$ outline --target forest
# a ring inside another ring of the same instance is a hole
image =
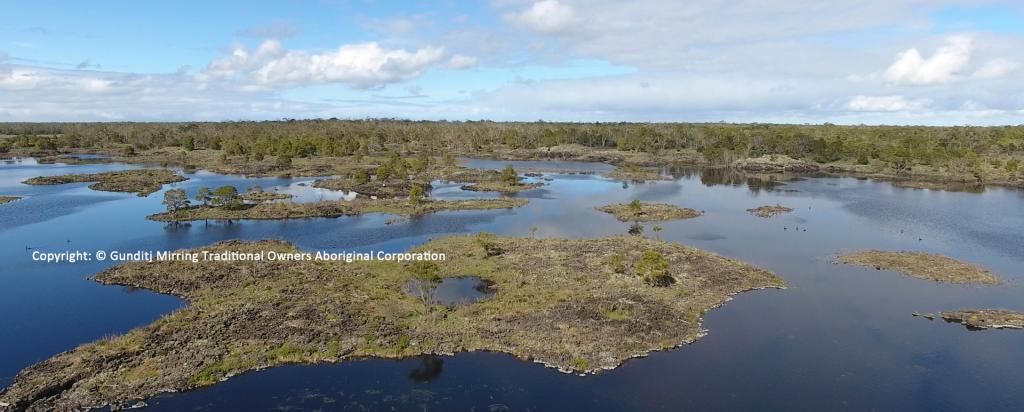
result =
[[[674,151],[690,151],[711,164],[725,164],[737,159],[777,154],[820,163],[843,161],[853,164],[867,164],[874,160],[885,162],[897,170],[922,165],[949,166],[964,170],[977,169],[979,164],[987,162],[989,168],[1004,169],[1010,176],[1018,173],[1024,148],[1024,126],[973,127],[871,126],[697,123],[572,123],[472,121],[462,122],[377,119],[359,120],[316,119],[306,120],[158,123],[0,123],[0,153],[19,148],[54,150],[72,148],[110,149],[119,147],[127,154],[157,148],[177,146],[186,150],[212,149],[258,161],[267,156],[298,157],[365,155],[390,152],[442,154],[451,152],[467,154],[492,152],[496,150],[541,149],[571,144],[592,148],[658,154]]]

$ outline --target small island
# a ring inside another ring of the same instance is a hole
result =
[[[432,188],[428,182],[415,182],[407,180],[383,182],[379,181],[363,180],[359,178],[347,177],[315,180],[312,187],[347,192],[355,192],[362,196],[379,199],[388,199],[408,197],[412,191],[414,186],[420,186],[423,190],[428,190]]]
[[[31,178],[22,183],[32,185],[55,185],[72,183],[95,182],[88,187],[94,190],[117,192],[133,192],[141,196],[146,196],[161,189],[162,185],[187,180],[186,178],[166,169],[135,169],[130,170],[106,172],[90,174],[71,174],[55,176],[44,176]]]
[[[0,205],[12,202],[21,199],[21,197],[17,196],[0,196]]]
[[[953,323],[959,323],[971,330],[1000,329],[1024,329],[1024,314],[1014,311],[1002,309],[981,309],[979,310],[961,310],[941,313],[942,318],[948,322]]]
[[[255,186],[250,188],[244,193],[239,196],[241,200],[249,202],[267,202],[277,200],[284,200],[292,198],[294,195],[272,191],[264,191],[261,187]]]
[[[598,207],[597,206],[596,210],[614,215],[619,221],[628,222],[644,222],[674,220],[695,218],[701,216],[702,212],[689,208],[685,208],[674,205],[659,203],[645,203],[635,200],[627,204],[614,204]]]
[[[215,384],[238,374],[283,364],[337,362],[371,356],[391,358],[470,351],[500,351],[566,371],[584,373],[613,368],[631,358],[693,342],[703,336],[701,314],[728,301],[732,295],[748,290],[785,287],[783,280],[768,271],[687,246],[632,236],[584,240],[509,238],[483,234],[436,239],[408,252],[408,257],[444,255],[443,265],[430,260],[308,260],[304,258],[235,260],[171,260],[126,263],[101,272],[93,278],[100,283],[144,288],[184,298],[190,305],[141,328],[67,351],[24,369],[0,395],[0,401],[16,410],[74,410],[98,407],[129,407],[160,393],[188,390]],[[491,297],[469,304],[445,306],[423,294],[410,294],[406,286],[413,280],[432,286],[449,277],[475,277],[488,284]],[[256,242],[228,241],[204,248],[178,251],[179,256],[193,253],[294,256],[304,253],[287,242],[270,240]]]
[[[782,214],[791,212],[795,209],[776,204],[778,205],[765,205],[752,209],[747,209],[747,213],[748,212],[758,217],[765,218],[770,218]]]
[[[948,257],[929,253],[904,251],[898,252],[871,250],[838,256],[836,263],[852,264],[899,272],[912,277],[944,283],[963,284],[975,284],[994,285],[1002,283],[1001,279],[984,268]]]
[[[445,180],[471,183],[466,185],[461,186],[461,189],[471,191],[488,191],[499,192],[507,194],[520,192],[526,190],[533,189],[543,186],[539,183],[523,183],[522,179],[511,165],[509,165],[499,172],[495,170],[464,170],[446,174]]]

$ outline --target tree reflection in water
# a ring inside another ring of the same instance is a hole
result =
[[[441,375],[443,368],[443,359],[439,356],[428,355],[419,357],[420,362],[418,366],[413,369],[408,375],[409,379],[417,383],[426,383],[434,380]]]

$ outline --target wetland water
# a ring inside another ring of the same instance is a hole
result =
[[[201,246],[227,239],[283,238],[307,250],[352,251],[400,251],[433,237],[481,231],[526,236],[583,238],[625,233],[630,226],[593,207],[636,200],[676,204],[706,212],[700,218],[658,223],[664,230],[656,234],[648,223],[646,235],[701,248],[761,266],[784,277],[790,289],[746,292],[703,318],[709,335],[693,344],[628,362],[616,370],[588,377],[571,376],[496,352],[391,360],[369,359],[333,365],[285,366],[239,376],[208,388],[150,399],[150,410],[293,408],[297,409],[500,410],[930,410],[1016,411],[1024,408],[1024,333],[1012,331],[971,332],[960,326],[911,317],[909,313],[978,308],[1024,309],[1024,193],[995,188],[979,194],[895,188],[888,183],[848,178],[809,178],[774,186],[713,171],[678,171],[676,181],[635,184],[572,173],[581,169],[608,170],[609,166],[574,163],[470,160],[468,166],[499,168],[510,162],[520,169],[548,169],[544,188],[519,193],[532,203],[514,210],[443,212],[389,225],[385,214],[341,218],[174,225],[145,221],[145,216],[162,210],[162,191],[143,198],[130,194],[92,191],[86,183],[55,186],[29,186],[18,183],[33,176],[127,169],[129,165],[37,165],[31,160],[0,163],[0,194],[25,197],[0,207],[0,306],[4,319],[0,342],[0,385],[7,386],[21,368],[78,345],[147,324],[185,304],[178,299],[145,291],[100,285],[84,279],[113,263],[45,264],[31,261],[31,251],[164,250]],[[929,251],[984,265],[1009,282],[998,287],[944,285],[868,268],[829,263],[838,252],[868,249]],[[342,196],[307,186],[313,179],[244,178],[200,172],[165,188],[182,187],[192,195],[199,187],[232,184],[242,189],[254,184],[295,194],[300,202]],[[746,209],[779,202],[796,210],[769,220],[751,216]],[[493,196],[460,190],[458,185],[435,184],[434,195],[443,199]]]

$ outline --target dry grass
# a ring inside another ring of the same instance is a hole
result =
[[[620,221],[629,222],[641,222],[660,221],[695,218],[701,216],[702,212],[689,208],[685,208],[674,205],[658,203],[639,203],[637,207],[631,204],[615,204],[597,207],[596,210],[612,214]]]
[[[1001,283],[1001,279],[982,267],[944,256],[920,252],[897,252],[870,250],[839,256],[836,262],[852,264],[896,271],[916,278],[946,283],[965,284],[987,284],[991,285]]]
[[[445,253],[443,276],[477,276],[493,283],[496,294],[492,299],[453,308],[426,307],[423,301],[404,292],[403,287],[414,275],[404,264],[390,261],[336,262],[332,261],[184,262],[127,263],[102,272],[94,278],[103,283],[135,286],[182,297],[191,305],[128,334],[81,346],[24,369],[0,397],[15,409],[68,410],[108,405],[121,406],[168,391],[180,391],[213,384],[241,372],[287,363],[335,362],[367,356],[396,357],[480,350],[505,352],[565,370],[581,372],[612,368],[630,358],[694,341],[702,335],[699,320],[703,312],[726,302],[729,296],[746,290],[784,286],[783,281],[773,274],[730,259],[677,244],[635,237],[617,237],[587,240],[511,238],[481,235],[439,238],[414,250]],[[651,287],[635,270],[645,250],[659,252],[668,261],[667,274],[676,280],[667,287]],[[201,249],[210,251],[295,252],[293,245],[279,241],[246,242],[231,241]],[[616,269],[606,263],[609,255],[620,258]]]

